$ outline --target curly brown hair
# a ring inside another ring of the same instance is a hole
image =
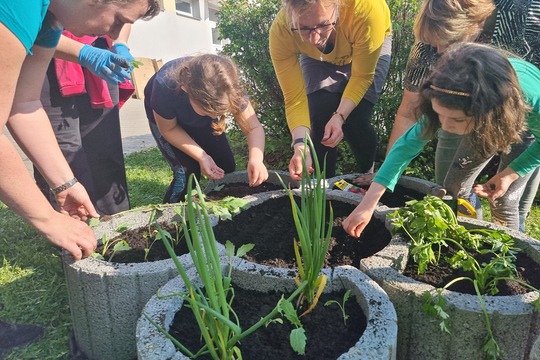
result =
[[[183,62],[177,67],[172,69],[172,78],[177,79],[177,91],[185,91],[191,100],[198,104],[207,112],[217,116],[217,121],[212,124],[214,130],[214,134],[218,135],[224,132],[226,128],[226,113],[232,113],[237,120],[239,125],[242,130],[248,129],[247,119],[242,116],[242,112],[247,105],[248,101],[241,86],[240,79],[237,67],[230,58],[223,56],[211,54],[203,54],[191,58]]]
[[[462,41],[470,36],[479,34],[483,27],[486,20],[495,10],[495,6],[492,0],[424,0],[415,20],[414,29],[414,33],[417,40],[429,44],[437,43],[448,45]]]
[[[427,127],[422,136],[432,138],[440,126],[439,119],[431,104],[434,97],[445,108],[461,110],[467,115],[472,117],[473,124],[472,130],[467,136],[473,147],[481,156],[488,157],[499,151],[508,152],[511,144],[521,142],[521,137],[526,128],[526,115],[532,108],[525,102],[515,70],[503,52],[490,46],[473,43],[457,43],[447,49],[420,90],[421,100],[418,109],[418,114],[424,114],[427,119]]]

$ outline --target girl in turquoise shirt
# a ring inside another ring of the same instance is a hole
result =
[[[477,195],[490,199],[493,222],[517,229],[519,225],[518,207],[519,199],[532,170],[540,165],[540,145],[537,141],[530,144],[521,142],[523,134],[528,130],[536,137],[540,136],[540,70],[530,63],[514,58],[508,58],[498,50],[486,45],[470,43],[458,43],[447,50],[420,91],[421,101],[417,111],[423,115],[418,122],[396,141],[362,201],[343,223],[344,229],[353,236],[359,236],[369,221],[380,198],[387,189],[393,190],[398,179],[411,160],[419,154],[427,142],[433,138],[439,129],[465,136],[446,176],[445,187],[454,198],[468,198],[471,194],[471,187]],[[502,152],[499,172],[484,184],[473,185],[478,175],[496,152]]]

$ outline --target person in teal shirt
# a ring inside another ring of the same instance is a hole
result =
[[[115,39],[124,25],[140,18],[154,15],[160,12],[158,0],[2,0],[0,4],[0,67],[1,71],[0,108],[0,200],[33,226],[52,244],[67,251],[76,259],[89,256],[97,245],[96,237],[88,225],[83,221],[90,217],[99,217],[85,189],[74,176],[57,143],[51,125],[40,100],[40,95],[48,65],[55,52],[63,27],[78,36],[89,35],[108,35]],[[126,61],[116,54],[105,55],[81,46],[65,53],[66,60],[77,61],[107,76],[125,76]],[[17,325],[0,321],[0,356],[15,347],[22,346],[44,333],[41,328],[30,325]],[[6,125],[15,140],[44,176],[59,206],[59,212],[54,209],[39,190],[11,141],[5,133]]]
[[[487,45],[471,43],[458,43],[451,46],[444,54],[420,89],[421,100],[417,109],[418,114],[422,114],[418,122],[396,141],[361,202],[343,223],[343,227],[351,236],[359,236],[371,218],[379,199],[387,189],[392,191],[403,171],[440,129],[465,136],[448,171],[444,186],[453,198],[468,198],[473,190],[478,196],[489,198],[493,222],[516,229],[519,225],[518,205],[520,197],[532,171],[540,165],[540,145],[537,141],[531,144],[522,142],[523,135],[528,131],[536,137],[540,136],[540,68]],[[476,177],[498,151],[502,153],[498,173],[484,184],[473,185]]]

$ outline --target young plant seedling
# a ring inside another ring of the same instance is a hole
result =
[[[323,305],[328,306],[334,304],[338,305],[342,313],[343,319],[344,321],[344,325],[346,325],[346,321],[349,317],[349,316],[346,312],[345,305],[349,298],[351,293],[351,292],[350,288],[345,293],[344,295],[341,303],[336,300],[330,300],[328,301]]]

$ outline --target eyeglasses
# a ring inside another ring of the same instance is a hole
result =
[[[312,32],[316,32],[320,35],[323,35],[333,30],[337,22],[337,15],[335,19],[333,22],[326,24],[319,25],[312,27],[307,27],[303,26],[299,28],[291,28],[290,30],[294,32],[298,32],[301,36],[305,37],[309,37],[310,36]],[[331,18],[333,17],[336,12],[337,7],[335,7],[332,14]]]

